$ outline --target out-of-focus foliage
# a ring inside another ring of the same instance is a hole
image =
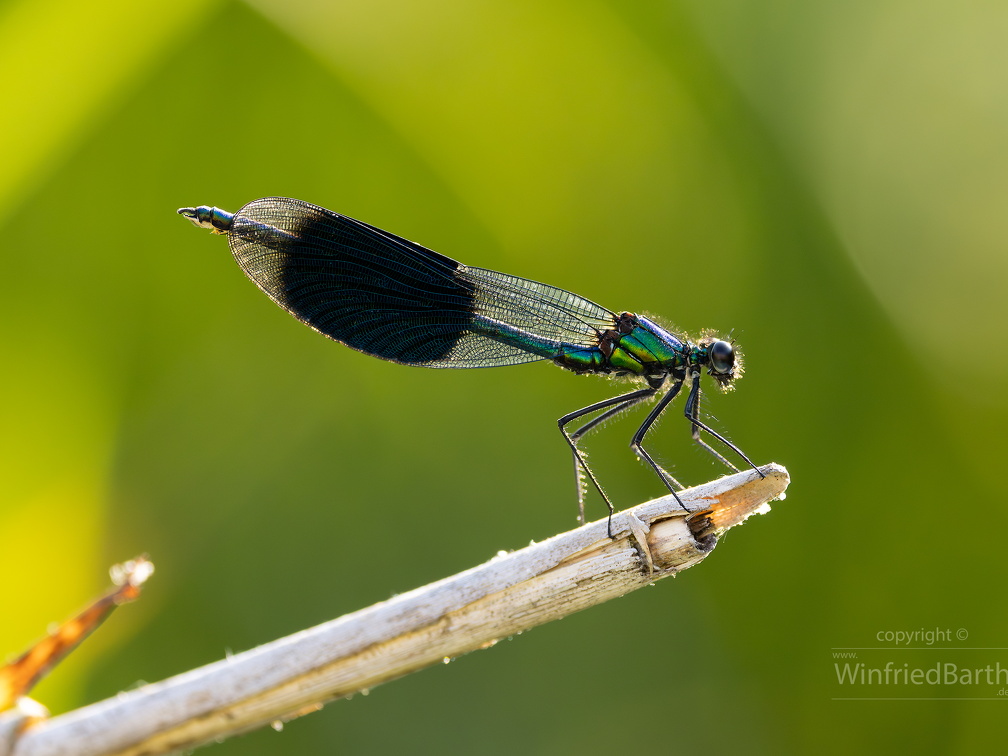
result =
[[[794,477],[788,499],[731,536],[701,570],[326,709],[286,727],[215,746],[207,753],[598,753],[620,748],[660,752],[686,729],[699,745],[759,753],[878,751],[977,752],[1003,740],[998,701],[839,701],[843,697],[995,698],[1008,686],[839,686],[833,649],[859,646],[864,664],[998,663],[1005,640],[1002,461],[1008,375],[1003,204],[1008,182],[1005,5],[990,1],[957,6],[927,2],[424,2],[325,3],[296,0],[83,4],[69,0],[12,0],[0,9],[0,53],[5,115],[0,124],[0,219],[3,491],[0,495],[0,649],[14,654],[101,588],[106,566],[146,550],[159,568],[142,601],[120,612],[35,692],[57,712],[174,674],[431,581],[575,524],[572,473],[554,418],[620,389],[543,364],[484,371],[423,371],[381,362],[328,342],[279,311],[240,274],[222,241],[176,217],[177,206],[208,203],[232,210],[261,195],[293,195],[384,227],[465,262],[555,283],[613,308],[646,312],[687,331],[730,329],[746,353],[746,375],[732,395],[710,395],[710,420],[757,460],[785,463]],[[663,493],[660,484],[625,448],[641,414],[615,421],[589,445],[597,471],[622,506]],[[675,408],[655,432],[649,448],[689,483],[718,476]],[[895,652],[879,633],[940,628],[967,632],[936,650]]]

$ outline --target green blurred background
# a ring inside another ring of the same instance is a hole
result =
[[[833,649],[859,646],[864,662],[1008,664],[1005,603],[1003,433],[1008,418],[1004,225],[1008,167],[1008,6],[999,2],[562,2],[314,2],[307,0],[124,2],[10,0],[0,8],[0,62],[5,92],[0,144],[4,485],[0,500],[0,653],[15,653],[104,587],[107,565],[148,551],[158,568],[141,602],[121,610],[34,693],[56,713],[198,666],[443,577],[575,525],[570,463],[554,419],[615,392],[619,387],[540,364],[486,371],[431,371],[386,364],[329,342],[279,311],[240,274],[224,243],[174,215],[179,205],[210,204],[233,210],[257,196],[293,195],[386,228],[465,262],[553,283],[612,307],[654,314],[687,332],[735,329],[748,369],[734,394],[710,397],[711,421],[759,462],[783,462],[794,478],[787,500],[731,535],[699,570],[327,708],[275,732],[267,729],[207,749],[211,754],[668,752],[680,746],[759,753],[862,752],[973,753],[1004,741],[1004,686],[839,686]],[[596,467],[620,507],[662,494],[661,484],[625,448],[640,414],[615,422],[589,444]],[[649,448],[689,483],[722,474],[690,441],[678,409],[655,432]],[[941,628],[953,636],[926,649],[892,649],[879,632]]]

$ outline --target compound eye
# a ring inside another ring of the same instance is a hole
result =
[[[732,344],[722,340],[717,340],[710,346],[709,353],[710,364],[713,372],[719,374],[730,374],[734,366],[735,359]]]

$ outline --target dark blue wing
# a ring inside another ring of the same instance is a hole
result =
[[[614,326],[615,314],[583,298],[551,286],[479,268],[471,268],[424,247],[346,216],[291,198],[265,198],[251,202],[236,213],[228,234],[231,250],[240,267],[263,292],[298,319],[323,334],[360,351],[394,362],[430,367],[472,368],[508,365],[555,357],[561,346],[597,347],[599,334]]]

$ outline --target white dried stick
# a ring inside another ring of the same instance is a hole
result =
[[[679,493],[681,500],[694,515],[689,518],[671,495],[616,514],[612,522],[615,538],[609,539],[604,519],[512,553],[502,553],[480,566],[337,619],[194,670],[46,720],[32,719],[6,750],[0,740],[0,756],[54,756],[71,753],[83,756],[158,754],[185,749],[319,709],[325,703],[477,649],[489,647],[498,640],[624,594],[699,563],[713,549],[719,534],[783,495],[790,479],[784,467],[773,464],[762,467],[763,478],[753,471],[740,472]]]

